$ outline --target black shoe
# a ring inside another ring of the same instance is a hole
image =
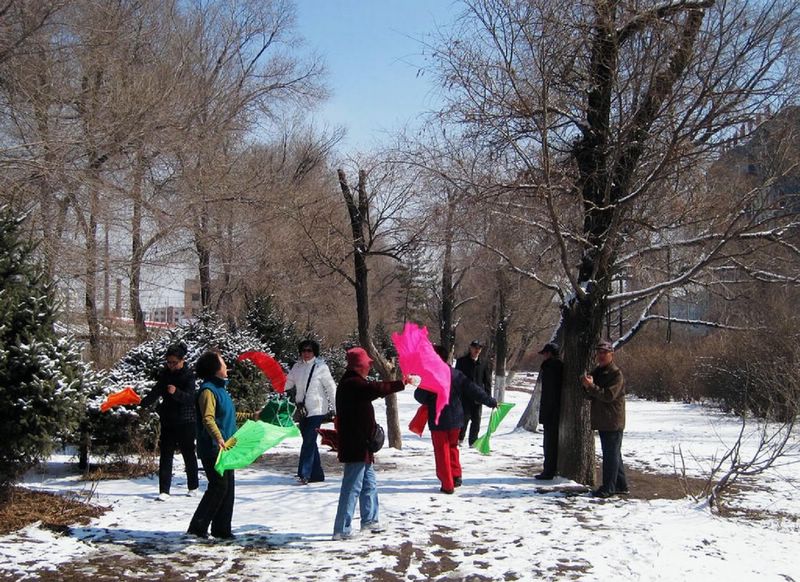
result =
[[[555,475],[553,474],[549,474],[541,473],[534,476],[534,479],[539,480],[551,480],[553,479]]]
[[[444,493],[445,494],[452,494],[454,493],[454,489],[450,489],[440,488],[440,492]]]
[[[598,498],[605,499],[612,497],[613,494],[606,490],[602,488],[599,488],[591,492],[591,496],[594,497]]]
[[[453,482],[454,480],[454,487],[458,487],[462,486],[462,477],[454,477]]]
[[[630,490],[629,489],[625,489],[623,490],[619,490],[615,492],[616,495],[623,496],[627,496],[630,494]]]

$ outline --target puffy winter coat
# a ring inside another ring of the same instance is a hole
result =
[[[402,381],[368,381],[357,373],[348,369],[340,381],[337,391],[336,398],[338,445],[338,459],[342,462],[374,462],[374,456],[367,448],[367,441],[374,431],[376,422],[372,401],[405,389]]]
[[[448,404],[442,410],[437,424],[435,420],[435,414],[437,395],[429,391],[418,387],[415,391],[414,396],[417,401],[428,406],[428,426],[430,430],[445,430],[460,429],[464,423],[464,412],[462,402],[465,398],[475,402],[483,404],[492,408],[497,406],[496,400],[487,394],[484,389],[473,382],[457,369],[452,369],[451,374],[451,386]]]
[[[307,411],[308,416],[324,415],[330,410],[336,411],[336,384],[327,365],[322,358],[316,358],[308,362],[301,360],[294,364],[287,376],[286,390],[296,387],[295,402],[304,404]],[[309,373],[311,378],[309,383]]]

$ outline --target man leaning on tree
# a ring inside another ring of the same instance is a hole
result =
[[[628,495],[628,486],[624,470],[621,453],[621,447],[625,422],[625,391],[623,374],[614,361],[614,348],[610,342],[602,341],[596,347],[596,366],[590,374],[581,377],[581,383],[587,397],[591,399],[591,427],[598,430],[601,443],[603,460],[602,467],[602,485],[592,492],[594,497],[607,498],[616,495]]]
[[[559,346],[554,343],[547,343],[539,352],[543,359],[540,369],[539,376],[541,387],[541,399],[539,417],[539,421],[543,426],[543,439],[544,459],[542,472],[534,477],[538,480],[550,480],[554,478],[557,469],[558,447],[558,436],[562,379],[563,371],[563,363],[559,356]]]

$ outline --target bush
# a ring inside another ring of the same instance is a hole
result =
[[[656,400],[712,401],[724,411],[785,421],[800,412],[800,399],[793,376],[800,357],[800,329],[792,301],[772,299],[753,307],[753,321],[758,321],[760,327],[745,331],[716,330],[705,335],[687,333],[675,334],[675,342],[664,343],[655,327],[644,332],[618,352],[618,361],[625,375],[628,392],[646,398]]]
[[[691,362],[687,360],[687,351],[690,355],[692,350],[687,350],[685,341],[677,343],[666,343],[649,335],[642,335],[619,351],[616,359],[624,374],[627,392],[649,400],[662,401],[690,401],[696,398],[688,378],[691,374]]]

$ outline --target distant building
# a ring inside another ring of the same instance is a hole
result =
[[[186,319],[187,319],[186,311],[183,307],[171,306],[153,308],[149,313],[149,321],[159,323],[174,325]]]
[[[197,279],[184,279],[184,310],[187,318],[191,318],[194,314],[202,311],[201,292],[200,281]]]
[[[800,150],[798,138],[800,134],[800,106],[789,106],[770,116],[758,116],[746,140],[737,140],[737,145],[724,153],[717,162],[711,172],[713,178],[742,192],[759,191],[751,204],[751,211],[756,214],[780,214],[800,212],[800,171],[797,166],[800,161]]]
[[[184,306],[179,306],[169,305],[155,308],[150,310],[148,320],[155,323],[162,323],[171,326],[190,319],[202,310],[200,286],[199,280],[195,279],[184,279]]]

